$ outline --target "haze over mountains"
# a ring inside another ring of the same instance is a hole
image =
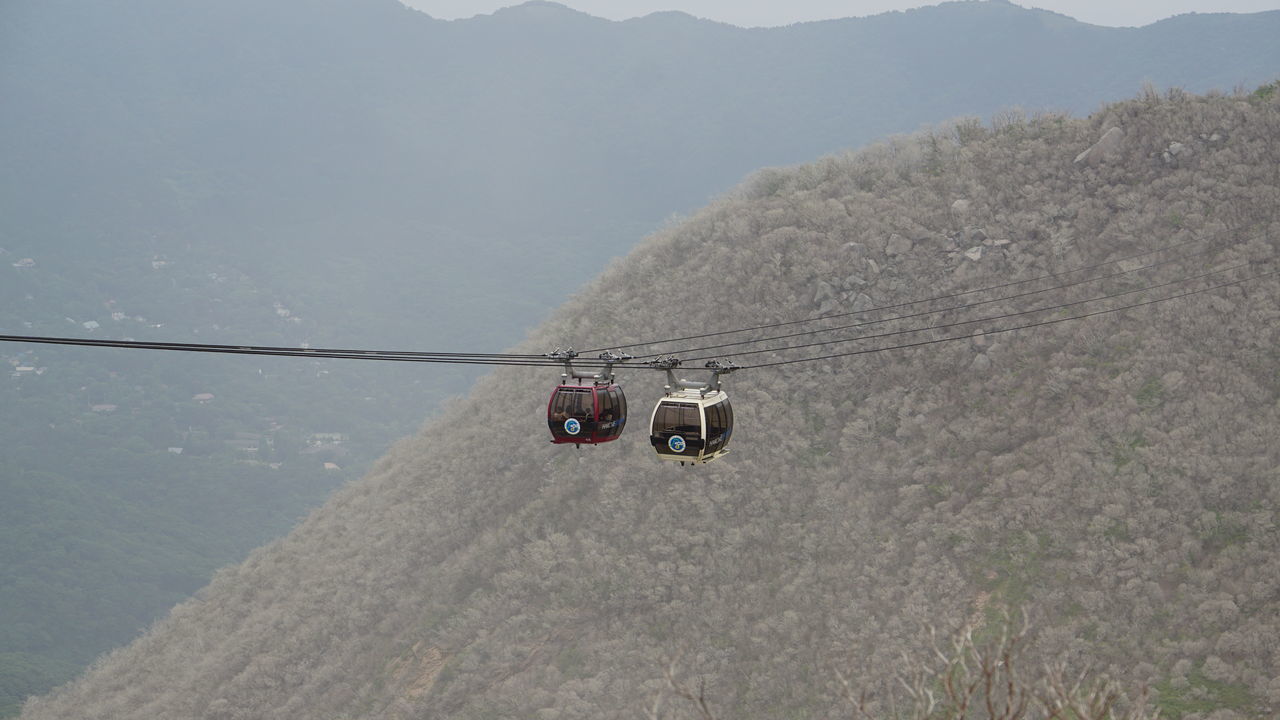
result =
[[[761,27],[779,27],[799,23],[868,16],[911,9],[932,4],[918,0],[864,0],[852,6],[843,0],[793,0],[787,3],[733,2],[718,0],[559,0],[564,5],[591,15],[616,20],[637,18],[656,12],[675,10],[697,17],[746,28]],[[1209,12],[1220,13],[1252,13],[1277,9],[1272,0],[1167,0],[1161,3],[1112,3],[1095,0],[1017,0],[1016,4],[1060,13],[1089,24],[1112,27],[1142,27],[1180,14]],[[440,19],[464,19],[493,12],[512,3],[507,0],[401,0],[407,5]]]
[[[724,350],[755,365],[987,330],[983,336],[918,348],[743,370],[729,378],[738,420],[729,457],[693,470],[657,462],[640,423],[615,444],[578,452],[548,444],[540,414],[547,382],[522,369],[501,368],[286,537],[223,574],[144,637],[59,694],[28,705],[24,718],[235,717],[633,718],[663,690],[662,667],[676,654],[723,717],[833,717],[847,710],[834,679],[837,670],[867,685],[900,671],[899,652],[919,650],[923,625],[992,624],[1000,607],[1038,607],[1037,652],[1155,688],[1158,708],[1173,719],[1269,717],[1280,704],[1277,547],[1280,289],[1275,264],[1280,225],[1280,92],[1271,84],[1251,96],[1142,98],[1106,108],[1089,119],[1007,117],[991,129],[971,123],[790,169],[762,172],[725,198],[643,243],[529,337],[524,350],[559,343],[636,346],[645,339],[813,317],[825,304],[882,306],[1025,280],[1020,289],[980,293],[981,308],[930,304],[929,324],[979,319],[977,325],[797,350]],[[1038,308],[1041,321],[1116,306],[1115,292],[1135,303],[1199,289],[1208,293],[1006,335],[994,315]],[[631,403],[641,414],[661,394],[658,374],[635,368],[627,377]],[[879,331],[920,328],[926,321],[868,310]],[[672,273],[670,257],[695,257],[714,272]]]
[[[498,351],[672,214],[690,212],[761,166],[795,163],[965,113],[987,116],[1011,105],[1088,113],[1105,100],[1129,96],[1145,81],[1197,91],[1259,84],[1275,77],[1280,13],[1182,17],[1137,30],[1099,28],[1002,3],[957,3],[900,14],[766,30],[743,30],[670,12],[615,24],[547,3],[531,3],[470,21],[439,22],[390,0],[134,1],[11,0],[0,17],[0,160],[11,171],[0,176],[0,331],[17,334],[86,335],[190,341]],[[279,533],[431,412],[442,397],[464,392],[472,374],[332,364],[260,364],[4,347],[0,354],[14,368],[0,391],[6,560],[0,600],[5,623],[0,659],[22,696],[69,676],[97,653],[129,639],[166,607],[198,588],[213,570]]]
[[[518,236],[570,233],[572,250],[596,247],[603,232],[606,252],[617,253],[631,243],[628,222],[647,228],[672,212],[695,208],[757,167],[797,162],[941,119],[1017,106],[1088,113],[1104,100],[1128,96],[1145,81],[1197,92],[1266,83],[1277,62],[1271,38],[1280,14],[1183,16],[1140,29],[1101,28],[1003,3],[952,3],[910,12],[765,30],[744,30],[667,12],[620,24],[537,1],[466,21],[438,22],[389,0],[84,4],[57,0],[16,3],[6,14],[6,88],[11,94],[5,155],[27,172],[4,185],[5,214],[21,226],[54,227],[85,217],[105,231],[138,228],[226,235],[222,242],[257,241],[252,228],[313,221],[275,243],[327,247],[356,236],[381,248],[436,227]],[[77,197],[69,219],[59,197]]]

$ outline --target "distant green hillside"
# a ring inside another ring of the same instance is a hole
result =
[[[922,338],[853,341],[861,332],[826,335],[827,346],[749,354],[746,347],[716,350],[750,367],[729,378],[738,420],[730,456],[707,467],[683,468],[655,460],[641,419],[660,395],[661,378],[638,368],[625,375],[636,423],[612,445],[578,451],[548,444],[541,416],[549,379],[521,369],[499,369],[282,540],[255,552],[75,684],[29,705],[23,718],[275,717],[634,718],[664,690],[663,667],[675,655],[723,718],[836,717],[848,713],[834,671],[874,686],[900,668],[900,653],[919,649],[921,626],[989,623],[1003,607],[1035,606],[1040,618],[1029,665],[1054,656],[1154,690],[1164,716],[1184,719],[1272,717],[1280,705],[1276,638],[1280,398],[1277,249],[1280,232],[1280,103],[1266,90],[1232,96],[1148,95],[1102,109],[1090,118],[1006,116],[990,127],[971,122],[786,170],[763,170],[732,193],[645,242],[559,311],[521,347],[621,345],[639,352],[677,350],[690,359],[724,337],[645,347],[644,340],[784,322],[1025,281],[1023,286],[969,296],[990,303],[913,318],[867,311],[882,332],[998,315],[1133,290],[1133,302],[1206,286],[1202,280],[1155,288],[1202,272],[1249,282],[1182,299],[1014,333],[998,333],[1009,321],[983,320],[984,335],[950,343],[777,367],[763,365]],[[953,327],[926,332],[930,340],[973,333]],[[1151,269],[1121,259],[1150,250]],[[699,269],[673,272],[673,256]]]
[[[871,18],[746,31],[670,12],[616,24],[547,3],[531,3],[465,22],[439,22],[389,0],[7,0],[0,15],[0,235],[0,332],[266,344],[497,351],[512,343],[647,233],[725,190],[757,167],[794,163],[966,113],[987,117],[1010,105],[1087,112],[1148,82],[1200,91],[1268,81],[1280,65],[1280,13],[1183,17],[1139,29],[1102,29],[1004,3],[958,3]],[[0,596],[0,677],[0,696],[13,700],[66,679],[95,656],[125,642],[223,565],[279,535],[472,382],[476,373],[352,363],[264,362],[6,346],[0,354],[0,495],[5,496]]]

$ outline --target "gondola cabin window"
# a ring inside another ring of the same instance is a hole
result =
[[[622,432],[626,419],[626,402],[620,388],[598,389],[597,394],[600,409],[597,424],[597,440],[606,440],[615,438]]]
[[[626,402],[621,388],[616,385],[589,386],[585,385],[562,385],[556,388],[548,404],[547,419],[554,443],[593,444],[617,439],[625,426],[626,416]]]
[[[659,407],[654,422],[654,432],[660,434],[673,433],[688,434],[696,438],[701,438],[701,419],[698,405],[694,404],[663,402]]]
[[[583,388],[561,388],[558,393],[553,404],[553,414],[557,420],[562,421],[571,417],[581,420],[589,420],[593,414],[592,388]]]
[[[713,452],[721,448],[727,442],[732,429],[732,407],[727,399],[721,402],[706,407],[705,412],[707,424],[705,452]]]

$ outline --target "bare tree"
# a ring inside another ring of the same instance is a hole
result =
[[[664,675],[668,688],[672,694],[696,708],[700,720],[717,720],[717,716],[711,710],[706,697],[705,688],[705,680],[699,680],[696,694],[689,685],[677,676],[677,665],[680,659],[678,655],[668,663],[664,670]],[[664,693],[660,692],[655,695],[652,706],[646,709],[646,717],[650,720],[662,720],[661,710]]]
[[[903,654],[903,671],[879,700],[837,669],[843,706],[837,710],[855,720],[1155,720],[1159,713],[1147,710],[1145,687],[1132,703],[1114,682],[1093,676],[1086,670],[1072,676],[1061,662],[1044,666],[1031,675],[1022,670],[1022,657],[1030,625],[1025,616],[1017,627],[1006,617],[998,637],[986,642],[976,639],[973,627],[966,627],[941,642],[935,630],[929,629],[931,656],[921,661]],[[705,685],[700,682],[696,691],[677,674],[678,657],[664,669],[668,693],[695,709],[699,720],[719,720],[706,697]],[[663,720],[662,705],[665,693],[659,693],[646,711],[647,720]]]

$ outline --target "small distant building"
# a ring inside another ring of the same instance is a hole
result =
[[[193,396],[192,400],[201,404],[206,404],[215,398],[214,394],[205,392],[206,393],[199,393]]]
[[[117,410],[118,406],[114,404],[95,404],[90,406],[90,411],[97,413],[110,413]]]
[[[341,467],[334,463],[330,462],[325,462],[323,466],[326,471],[340,471]]]
[[[31,258],[23,258],[16,262],[12,263],[13,267],[23,269],[27,268],[31,268],[35,266],[35,261]]]
[[[26,374],[31,373],[36,371],[36,368],[32,366],[19,366],[14,368],[14,372],[18,374]]]
[[[240,451],[251,454],[255,454],[259,452],[260,444],[262,440],[262,436],[256,433],[240,432],[236,432],[232,439],[226,441],[227,445]]]
[[[95,321],[87,321],[82,323],[83,327],[88,330],[94,330],[99,328],[100,324]]]
[[[185,449],[182,447],[168,447],[167,450],[170,453],[176,455],[181,455]]]
[[[341,433],[313,433],[309,438],[310,444],[341,443],[346,440],[345,436]]]

